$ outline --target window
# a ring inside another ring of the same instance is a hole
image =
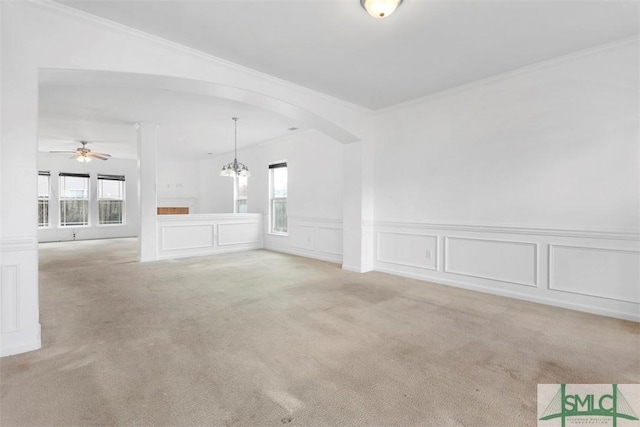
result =
[[[50,172],[46,171],[38,171],[38,227],[49,227],[50,224],[49,219],[49,210],[50,188]]]
[[[124,218],[125,182],[125,176],[115,175],[98,175],[98,190],[97,194],[98,200],[98,223],[102,225],[111,224],[124,224]]]
[[[287,233],[287,162],[283,162],[269,165],[270,202],[270,233],[280,233],[284,234]]]
[[[83,226],[89,224],[89,174],[84,174],[60,173],[59,176],[60,200],[60,227],[75,226]]]
[[[237,186],[236,191],[236,213],[247,213],[247,193],[248,177],[244,176],[238,176],[236,183]]]

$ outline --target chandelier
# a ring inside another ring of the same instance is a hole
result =
[[[237,176],[248,177],[251,175],[246,165],[242,163],[238,162],[237,157],[237,117],[233,117],[232,120],[234,120],[234,161],[224,166],[223,167],[220,174],[222,176],[234,177]]]

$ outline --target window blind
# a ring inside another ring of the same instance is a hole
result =
[[[85,174],[73,173],[60,172],[59,175],[59,176],[63,177],[64,176],[70,177],[89,178],[90,176],[89,174]]]
[[[98,179],[110,180],[117,181],[125,181],[125,176],[123,175],[112,175],[98,174]]]

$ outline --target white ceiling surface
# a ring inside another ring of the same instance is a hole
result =
[[[234,147],[234,124],[231,117],[238,116],[238,149],[293,133],[287,128],[300,125],[287,118],[247,104],[214,97],[173,91],[149,87],[139,88],[92,85],[71,85],[48,82],[40,85],[39,151],[72,150],[79,146],[79,140],[89,141],[88,147],[94,151],[111,154],[115,158],[137,159],[137,134],[133,125],[137,122],[147,122],[159,124],[158,135],[158,154],[166,159],[191,159],[195,156],[208,157],[210,152],[214,155],[232,152]]]
[[[361,7],[358,0],[120,0],[58,0],[58,2],[211,54],[236,63],[334,96],[374,110],[584,49],[637,35],[640,27],[640,1],[501,0],[405,0],[395,14],[383,20],[371,19]],[[158,153],[165,158],[185,159],[229,152],[233,149],[233,116],[238,116],[238,146],[244,147],[290,134],[289,127],[306,128],[300,122],[244,103],[177,90],[168,90],[154,84],[131,84],[85,79],[78,82],[67,81],[63,76],[54,75],[40,83],[39,151],[74,150],[80,140],[88,140],[90,149],[120,158],[137,158],[135,122],[147,121],[159,124]]]
[[[504,0],[406,0],[392,16],[381,20],[371,19],[361,7],[358,0],[235,0],[170,1],[56,0],[61,3],[214,55],[233,62],[372,109],[382,108],[584,49],[639,34],[639,1]]]

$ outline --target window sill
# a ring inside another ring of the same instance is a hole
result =
[[[113,227],[126,226],[126,224],[124,223],[119,223],[117,224],[99,224],[95,227]]]
[[[283,232],[285,233],[279,232],[269,232],[266,234],[274,236],[286,237],[288,236],[288,232]]]

